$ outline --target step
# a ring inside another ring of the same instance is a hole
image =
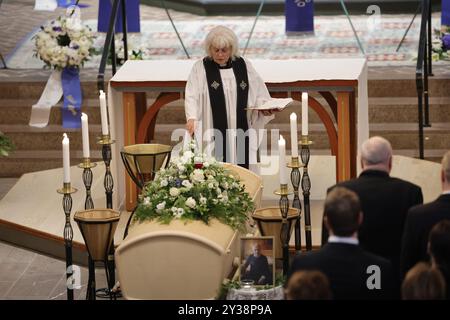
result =
[[[24,125],[28,125],[31,115],[31,104],[24,104],[20,106],[4,106],[0,107],[0,125],[16,125],[20,124]],[[101,124],[100,110],[99,106],[88,106],[83,104],[81,111],[87,114],[89,118],[89,124]],[[58,103],[57,105],[53,107],[50,113],[49,121],[49,125],[62,125],[62,114],[61,110],[62,106],[62,103]],[[21,104],[24,102],[20,102]]]
[[[409,68],[407,76],[399,79],[386,74],[384,78],[368,79],[368,97],[384,97],[388,96],[401,97],[413,97],[417,96],[416,84],[414,68]],[[47,82],[47,78],[40,80],[34,80],[30,81],[25,79],[21,81],[4,81],[0,82],[0,99],[10,99],[17,98],[32,99],[30,98],[38,99],[41,95]],[[444,78],[438,76],[429,78],[429,94],[433,97],[446,97],[450,91],[450,80],[449,82],[446,74]],[[83,80],[81,82],[83,98],[98,98],[97,82],[93,79]],[[156,98],[157,92],[148,93],[148,98]],[[446,66],[439,66],[438,68],[446,69]]]
[[[0,82],[0,99],[39,99],[46,85],[46,81],[23,81],[19,82]],[[97,83],[93,81],[81,81],[82,97],[85,98],[98,98],[98,94]]]
[[[81,129],[65,129],[58,125],[50,125],[44,128],[36,128],[25,125],[0,125],[0,131],[1,131],[9,136],[15,145],[17,150],[60,150],[61,148],[62,134],[66,132],[70,140],[70,146],[71,150],[82,150],[82,146]],[[101,125],[89,125],[90,146],[91,150],[98,150],[102,147],[96,143],[97,137],[101,135]]]
[[[388,98],[373,98],[369,99],[369,123],[392,122],[417,122],[417,98],[412,97],[396,98],[386,97]],[[0,99],[0,125],[5,124],[22,124],[27,125],[31,114],[31,106],[37,101],[29,99]],[[184,107],[184,100],[179,100],[166,106],[159,111],[157,121],[158,124],[184,124],[186,121]],[[430,122],[450,122],[450,98],[430,98]],[[99,103],[97,99],[86,99],[83,101],[82,112],[88,114],[90,124],[101,124],[99,108]],[[271,123],[288,123],[291,112],[296,112],[300,117],[301,111],[301,104],[295,100],[291,105],[281,112],[275,113],[275,118]],[[62,104],[61,102],[52,108],[50,115],[49,124],[61,124],[61,110]],[[321,121],[316,113],[311,109],[309,112],[309,119],[310,123],[320,123]],[[324,106],[330,116],[334,119],[329,108],[323,99],[318,99]],[[148,99],[148,107],[155,101],[152,99]]]
[[[388,123],[390,124],[372,124],[370,127],[370,136],[379,135],[384,137],[390,141],[394,150],[405,149],[418,149],[418,133],[417,124],[412,123],[408,124]],[[450,124],[445,123],[441,124],[437,123],[430,128],[426,128],[425,133],[425,149],[450,149]],[[322,124],[310,124],[310,138],[314,143],[314,149],[328,149],[330,148],[327,134]],[[176,129],[184,127],[181,125],[157,125],[155,129],[155,141],[166,144],[173,145],[178,142],[171,141],[172,132]],[[279,130],[279,133],[283,135],[287,141],[287,149],[290,149],[290,128],[289,124],[269,124],[266,128],[269,130]],[[268,139],[268,146],[270,147],[272,139]]]

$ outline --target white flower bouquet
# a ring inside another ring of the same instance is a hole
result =
[[[195,146],[191,143],[190,148],[182,153],[179,158],[173,159],[167,169],[162,169],[155,175],[155,179],[146,185],[140,196],[139,203],[135,213],[135,219],[140,221],[148,219],[155,219],[162,223],[170,223],[172,219],[191,220],[201,220],[208,223],[211,218],[215,218],[235,229],[243,230],[248,219],[247,214],[254,209],[254,205],[248,193],[233,173],[227,170],[213,158],[195,153]]]
[[[35,56],[39,57],[49,67],[57,69],[63,69],[67,67],[73,67],[80,68],[89,58],[92,52],[93,38],[93,34],[89,27],[83,25],[80,20],[70,17],[61,16],[45,25],[41,26],[41,30],[34,36],[36,46],[35,51]]]

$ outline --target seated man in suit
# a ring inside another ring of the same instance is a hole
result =
[[[442,160],[441,178],[442,194],[434,201],[430,203],[414,207],[409,210],[407,217],[403,236],[401,258],[401,270],[403,275],[419,261],[428,261],[427,247],[430,230],[435,224],[444,219],[450,219],[450,150],[444,156]]]
[[[389,141],[381,137],[373,137],[362,143],[360,156],[362,172],[358,178],[337,184],[339,186],[347,188],[355,192],[359,198],[364,216],[364,220],[359,230],[359,243],[366,250],[390,260],[398,278],[400,278],[400,255],[403,230],[406,217],[409,208],[423,202],[421,187],[401,179],[390,177],[390,173],[392,166],[392,148]],[[324,226],[322,232],[322,245],[326,242],[328,235]]]
[[[429,241],[429,250],[433,266],[440,270],[443,276],[446,283],[446,299],[449,300],[450,298],[450,220],[445,219],[441,221],[434,226],[430,232]]]
[[[358,196],[353,192],[347,189],[338,187],[332,190],[326,198],[324,212],[325,217],[324,223],[330,234],[328,241],[319,251],[314,251],[299,255],[294,258],[288,278],[297,270],[318,270],[324,273],[328,278],[334,299],[386,299],[393,298],[399,295],[398,288],[394,279],[391,263],[385,259],[363,250],[358,244],[358,229],[363,219]]]

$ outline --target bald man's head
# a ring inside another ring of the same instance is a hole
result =
[[[362,144],[361,149],[361,163],[363,170],[373,169],[377,170],[381,170],[385,171],[389,173],[391,169],[392,165],[392,149],[391,145],[388,140],[378,136],[376,136],[367,140]]]

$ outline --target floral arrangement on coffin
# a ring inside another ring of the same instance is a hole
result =
[[[244,187],[234,175],[213,158],[195,152],[195,145],[192,141],[186,151],[180,153],[180,157],[172,160],[166,169],[162,169],[155,175],[155,179],[146,185],[139,198],[139,203],[134,215],[139,222],[146,219],[155,220],[168,225],[173,219],[190,220],[200,220],[208,224],[210,219],[215,218],[234,229],[243,230],[248,219],[247,214],[254,209],[254,204]]]
[[[44,26],[41,26],[41,30],[35,35],[35,52],[34,56],[39,57],[48,67],[60,70],[69,67],[81,68],[89,58],[92,52],[92,47],[94,39],[93,33],[89,27],[82,25],[80,20],[61,16]]]
[[[10,152],[14,150],[15,147],[11,140],[5,135],[1,132],[0,133],[0,156],[8,156]]]
[[[444,60],[448,60],[449,58],[448,50],[450,50],[450,26],[443,26],[441,30],[435,30],[435,32],[436,38],[432,39],[432,60],[435,61]]]

